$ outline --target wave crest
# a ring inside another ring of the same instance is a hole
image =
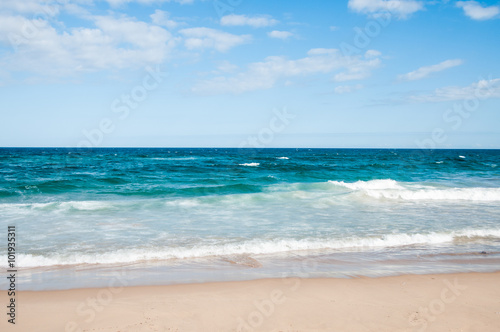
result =
[[[391,179],[386,179],[382,180],[360,181],[350,183],[346,183],[342,181],[327,181],[336,186],[347,188],[373,198],[381,199],[420,200],[456,200],[479,201],[500,201],[500,188],[486,188],[482,187],[460,188],[442,188],[425,185],[421,185],[405,183],[400,183]]]
[[[256,239],[235,243],[227,243],[198,245],[190,247],[178,247],[122,249],[105,253],[75,253],[42,255],[20,254],[18,260],[20,267],[43,267],[63,265],[98,264],[120,264],[159,260],[188,259],[216,257],[227,261],[227,257],[246,257],[250,255],[275,254],[297,251],[318,250],[368,250],[379,248],[400,247],[414,245],[432,245],[457,241],[479,241],[491,239],[500,239],[500,229],[492,229],[478,230],[470,229],[447,232],[418,233],[412,234],[400,233],[366,237],[353,237],[325,239],[316,238],[298,239],[291,239],[281,238],[264,240]],[[243,263],[248,265],[250,261],[258,265],[250,259],[245,259]]]

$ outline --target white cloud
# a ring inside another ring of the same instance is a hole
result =
[[[476,1],[457,1],[456,6],[463,9],[466,16],[472,19],[477,20],[485,20],[492,19],[500,13],[500,6],[494,6],[484,7]]]
[[[233,64],[226,60],[224,60],[217,66],[217,70],[221,72],[230,73],[236,71],[238,68],[238,66]]]
[[[349,64],[344,72],[339,73],[334,76],[334,80],[338,82],[354,80],[359,80],[364,79],[370,76],[372,69],[379,67],[381,62],[380,58],[381,54],[379,51],[373,50],[367,50],[364,55],[364,59],[360,57],[351,57],[360,61],[355,61]]]
[[[92,17],[92,14],[86,9],[84,7],[74,3],[66,3],[63,8],[64,11],[69,14],[75,16],[82,18],[87,19]]]
[[[369,49],[371,50],[367,50],[365,54],[365,58],[375,58],[381,56],[381,52],[378,52],[380,51]]]
[[[191,4],[195,1],[193,0],[105,0],[112,6],[118,6],[129,3],[133,2],[137,2],[137,3],[149,5],[149,4],[165,2],[173,2],[178,3],[182,5],[187,4]]]
[[[286,31],[281,31],[275,30],[268,33],[268,36],[272,38],[282,39],[286,39],[294,35],[293,34],[293,33]]]
[[[405,18],[414,13],[423,9],[424,7],[422,2],[413,0],[348,0],[348,8],[352,10],[357,12],[366,14],[375,15],[385,12],[389,12],[396,15],[400,18]]]
[[[164,26],[169,29],[175,29],[179,24],[179,23],[169,19],[170,15],[168,12],[156,9],[154,14],[150,15],[151,18],[153,23],[157,25]]]
[[[58,13],[61,6],[58,1],[52,0],[25,0],[21,1],[17,0],[2,0],[0,3],[0,11],[4,13],[8,13],[15,12],[13,13],[34,14],[47,15],[52,16]]]
[[[336,80],[343,80],[364,78],[369,76],[372,69],[377,68],[380,64],[380,58],[374,58],[368,59],[362,56],[344,56],[338,49],[313,49],[308,52],[306,57],[295,60],[290,60],[281,56],[271,56],[266,58],[261,62],[252,63],[248,66],[247,70],[230,77],[224,76],[220,76],[207,80],[198,82],[193,88],[193,92],[210,94],[217,93],[239,93],[256,90],[272,88],[279,80],[297,77],[320,74],[326,74],[340,71],[342,72],[334,76]],[[336,78],[340,75],[340,79]]]
[[[500,98],[500,78],[485,80],[484,79],[465,87],[458,87],[454,86],[439,88],[432,93],[427,95],[411,96],[411,100],[421,102],[433,102],[450,101],[472,99],[479,99]]]
[[[270,17],[266,16],[259,16],[251,17],[244,15],[231,14],[221,17],[220,24],[224,26],[250,26],[255,28],[272,26],[278,23],[278,21]]]
[[[224,52],[236,46],[249,42],[251,39],[251,35],[236,35],[214,29],[203,27],[199,27],[197,28],[191,28],[180,30],[180,33],[186,37],[184,42],[186,47],[191,50],[209,48],[213,48],[221,52]]]
[[[355,91],[359,90],[363,88],[363,85],[359,84],[355,85],[349,85],[339,86],[335,87],[334,92],[337,94],[342,94],[351,93]]]
[[[105,34],[111,37],[115,43],[129,43],[134,46],[137,46],[144,49],[145,51],[149,50],[153,51],[163,44],[171,38],[171,34],[163,28],[151,25],[144,22],[134,20],[130,18],[122,18],[118,19],[108,16],[101,16],[95,18],[95,23],[103,32]]]
[[[11,43],[17,51],[3,57],[3,61],[9,64],[10,69],[16,71],[25,71],[54,75],[66,75],[81,71],[118,68],[131,68],[164,61],[166,57],[175,44],[175,40],[169,32],[160,27],[137,21],[131,18],[123,17],[119,19],[107,16],[92,17],[95,27],[91,28],[74,28],[59,32],[47,21],[41,19],[35,20],[17,16],[2,16],[0,20],[0,42]]]
[[[408,81],[423,79],[433,73],[445,70],[446,69],[461,65],[463,61],[459,59],[453,59],[451,60],[446,60],[438,64],[434,65],[421,67],[416,70],[403,75],[400,75],[398,79]]]

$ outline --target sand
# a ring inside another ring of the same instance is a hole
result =
[[[295,278],[162,286],[122,287],[122,280],[110,278],[110,287],[56,291],[21,291],[16,296],[16,327],[7,322],[8,317],[4,313],[0,323],[0,331],[97,331],[101,332],[132,331],[482,331],[500,331],[500,272],[490,273],[474,273],[427,275],[407,275],[394,277],[339,279],[301,279]],[[0,297],[3,309],[8,302],[7,292],[2,290]]]

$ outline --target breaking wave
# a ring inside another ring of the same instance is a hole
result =
[[[333,185],[350,189],[361,193],[367,196],[379,199],[422,200],[456,200],[479,201],[500,201],[500,188],[471,187],[469,188],[443,188],[426,185],[416,184],[402,183],[389,179],[382,180],[360,181],[348,183],[341,181],[328,181]]]
[[[380,236],[325,239],[316,239],[312,238],[302,239],[256,239],[235,243],[205,244],[189,247],[140,248],[124,249],[103,253],[69,253],[61,254],[57,253],[44,255],[22,254],[18,256],[19,267],[42,267],[62,265],[97,264],[118,264],[142,262],[146,261],[218,257],[226,261],[229,255],[260,255],[285,253],[297,251],[318,250],[368,250],[378,248],[400,247],[414,245],[432,245],[457,241],[478,241],[486,239],[500,239],[500,229],[478,230],[469,229],[443,233],[438,232],[409,234],[402,233],[398,234],[388,234]]]

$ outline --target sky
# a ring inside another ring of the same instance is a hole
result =
[[[337,0],[333,1],[187,0],[0,0],[0,146],[9,147],[239,147],[384,148],[500,148],[500,1]]]

